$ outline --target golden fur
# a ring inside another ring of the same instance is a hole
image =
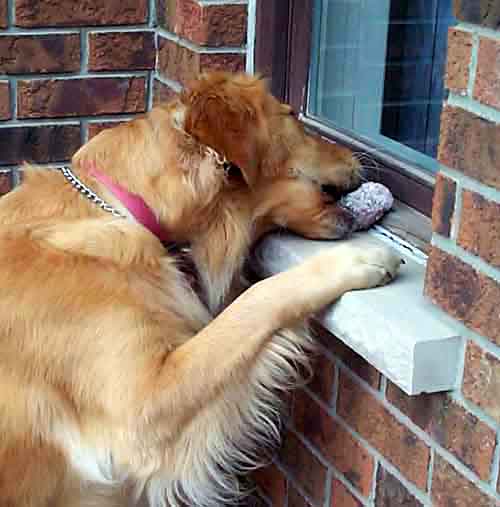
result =
[[[331,184],[347,190],[359,183],[359,164],[348,150],[306,135],[287,107],[268,94],[264,82],[251,76],[219,73],[201,77],[182,96],[127,124],[103,132],[80,149],[73,159],[73,170],[101,196],[126,213],[118,201],[84,171],[89,160],[147,202],[176,243],[189,243],[191,256],[201,276],[201,294],[194,293],[175,260],[154,236],[131,219],[113,218],[73,190],[59,172],[26,167],[24,182],[0,201],[0,291],[0,504],[4,507],[35,507],[220,505],[238,495],[237,474],[258,464],[259,450],[279,434],[277,393],[294,381],[297,363],[304,362],[307,333],[291,331],[304,319],[348,290],[382,284],[395,274],[400,260],[384,249],[360,251],[345,245],[289,271],[258,283],[239,295],[239,277],[250,247],[263,233],[284,226],[310,238],[337,238],[349,232],[351,219],[322,194],[320,184]],[[241,176],[224,174],[207,145],[241,167]]]

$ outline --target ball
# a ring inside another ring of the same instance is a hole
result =
[[[365,182],[358,189],[342,197],[339,204],[350,212],[354,216],[355,222],[354,230],[366,230],[383,217],[392,208],[394,201],[392,194],[389,189],[380,183],[372,182]]]

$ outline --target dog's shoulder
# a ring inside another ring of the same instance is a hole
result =
[[[68,255],[83,256],[103,260],[117,265],[123,268],[134,265],[157,266],[165,253],[164,247],[156,237],[137,223],[119,218],[110,217],[108,218],[90,218],[74,220],[60,220],[34,226],[31,233],[32,239],[43,245],[49,246]]]

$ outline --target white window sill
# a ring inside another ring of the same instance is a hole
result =
[[[401,253],[406,261],[397,279],[385,287],[347,293],[317,317],[319,323],[365,359],[409,395],[438,392],[452,389],[456,386],[462,340],[447,320],[423,295],[425,267],[425,257],[400,245],[383,235],[383,229],[362,233],[349,240],[361,244],[377,242],[387,242]],[[311,241],[288,234],[272,234],[263,240],[255,252],[252,263],[254,271],[261,277],[266,277],[288,269],[321,250],[334,247],[339,241]]]

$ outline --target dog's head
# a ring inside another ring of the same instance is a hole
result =
[[[179,99],[181,128],[192,138],[202,145],[208,146],[234,165],[222,184],[217,180],[217,192],[211,196],[211,210],[204,215],[206,229],[197,232],[191,242],[195,254],[204,259],[205,271],[214,273],[208,285],[222,279],[225,289],[219,288],[221,294],[230,285],[231,277],[229,273],[235,273],[251,244],[266,232],[283,227],[310,238],[340,238],[351,232],[353,220],[349,213],[336,205],[334,198],[323,191],[325,186],[334,187],[341,192],[354,188],[360,181],[360,165],[351,151],[306,133],[289,106],[281,103],[270,94],[265,81],[255,76],[217,72],[200,77],[188,86]]]
[[[334,188],[338,194],[354,188],[360,183],[360,165],[352,151],[308,134],[294,115],[289,105],[280,103],[269,93],[266,81],[255,76],[218,72],[199,77],[182,94],[180,100],[184,107],[183,129],[199,142],[212,148],[229,161],[241,171],[241,186],[236,189],[241,200],[243,187],[247,190],[246,195],[251,209],[254,229],[258,234],[277,227],[285,227],[311,238],[340,238],[351,232],[352,218],[343,210],[337,207],[331,194],[323,192],[325,187]],[[227,188],[223,195],[230,198]]]

